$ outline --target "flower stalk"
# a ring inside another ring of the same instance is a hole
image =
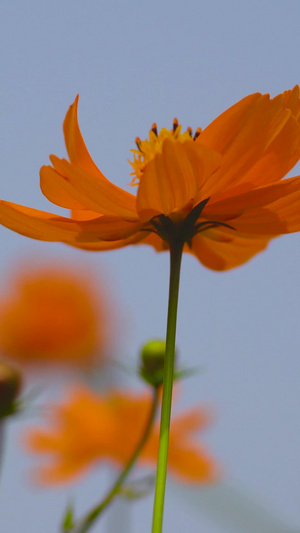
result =
[[[172,395],[174,375],[175,347],[177,314],[181,263],[184,241],[175,237],[170,243],[170,270],[169,293],[168,311],[166,341],[166,349],[164,371],[163,392],[161,414],[159,450],[157,467],[152,529],[152,533],[161,533],[162,531],[167,467],[171,415]]]
[[[72,529],[73,533],[85,533],[90,530],[96,520],[120,492],[120,490],[126,478],[136,462],[146,443],[151,432],[157,411],[158,403],[158,387],[152,387],[153,395],[151,407],[144,431],[135,449],[126,466],[116,480],[107,494],[101,502],[97,505],[81,520],[79,524]],[[63,533],[70,530],[63,529]]]

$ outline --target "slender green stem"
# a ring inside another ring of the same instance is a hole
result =
[[[144,431],[132,455],[124,469],[118,477],[108,493],[102,501],[88,513],[78,526],[74,528],[74,533],[85,533],[89,530],[103,510],[107,508],[107,507],[118,494],[122,485],[138,458],[147,441],[153,426],[157,410],[158,402],[158,389],[153,386],[153,397],[151,407]]]
[[[164,369],[163,394],[162,402],[159,449],[156,478],[156,485],[153,514],[152,533],[161,533],[162,531],[165,490],[167,470],[167,466],[170,426],[172,397],[175,351],[176,325],[181,262],[183,247],[183,243],[180,239],[170,243],[170,271],[169,294],[168,313],[166,339],[166,349]]]

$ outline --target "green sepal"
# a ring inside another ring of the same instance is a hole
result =
[[[23,403],[21,400],[15,400],[15,401],[1,409],[0,407],[0,419],[2,419],[11,416],[16,415],[23,411],[24,408]]]
[[[199,373],[200,370],[197,368],[191,368],[189,369],[183,369],[175,371],[174,376],[174,381],[176,381],[190,377],[198,373]]]

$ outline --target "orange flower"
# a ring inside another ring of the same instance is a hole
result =
[[[85,469],[90,468],[98,462],[110,462],[121,467],[127,463],[143,433],[151,405],[151,397],[147,394],[138,394],[116,391],[101,396],[85,388],[78,388],[71,393],[67,402],[54,408],[49,414],[54,428],[49,430],[34,429],[26,437],[27,446],[31,451],[52,456],[52,462],[48,466],[42,467],[37,471],[39,481],[46,484],[54,484],[70,480],[81,474]],[[192,434],[208,425],[208,411],[201,409],[194,409],[172,420],[169,453],[169,470],[182,480],[201,483],[214,481],[217,476],[217,469],[214,462],[194,440]],[[155,424],[149,439],[140,457],[140,464],[156,466],[159,438],[159,426]]]
[[[0,352],[5,356],[16,360],[20,363],[47,363],[90,364],[98,357],[103,358],[108,338],[108,323],[105,317],[106,310],[105,297],[102,302],[99,294],[98,302],[95,296],[95,288],[83,274],[64,267],[60,267],[52,267],[23,270],[14,278],[13,291],[0,301]]]
[[[68,111],[64,123],[65,141],[70,161],[51,155],[52,166],[43,166],[40,173],[42,193],[51,201],[59,206],[72,210],[72,218],[65,218],[3,201],[0,210],[0,223],[15,231],[32,238],[48,241],[60,241],[76,247],[91,250],[107,250],[140,243],[150,244],[158,250],[168,249],[170,240],[176,235],[185,240],[185,251],[191,251],[207,267],[217,270],[226,270],[240,265],[265,248],[270,240],[279,235],[300,230],[300,177],[282,180],[300,158],[300,110],[299,86],[273,98],[257,93],[247,96],[223,113],[202,131],[198,129],[192,138],[190,127],[184,134],[176,119],[172,130],[162,129],[158,134],[155,123],[146,141],[136,140],[137,146],[132,164],[134,171],[133,185],[138,182],[138,191],[136,197],[108,181],[92,160],[84,143],[77,121],[78,96]]]

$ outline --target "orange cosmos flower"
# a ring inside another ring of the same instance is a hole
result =
[[[52,166],[43,166],[40,171],[42,192],[49,200],[59,206],[72,210],[72,218],[65,218],[3,201],[0,210],[0,223],[15,231],[32,238],[48,241],[59,241],[86,250],[107,250],[140,243],[150,244],[158,250],[168,249],[170,240],[178,237],[185,241],[185,251],[191,251],[206,266],[215,270],[226,270],[240,265],[265,248],[270,240],[279,235],[300,230],[300,177],[282,180],[300,158],[300,110],[299,87],[272,98],[258,93],[249,95],[224,112],[202,131],[198,129],[193,138],[190,127],[184,134],[176,119],[171,130],[163,129],[158,133],[155,123],[146,141],[136,140],[137,146],[132,164],[134,177],[133,183],[138,185],[137,197],[125,191],[108,181],[91,159],[84,142],[77,121],[78,96],[68,111],[64,123],[64,132],[69,161],[51,155]]]
[[[33,452],[50,455],[53,461],[47,466],[41,467],[37,472],[39,481],[45,484],[54,484],[71,480],[99,462],[110,462],[120,467],[125,466],[136,447],[144,430],[151,407],[151,395],[113,391],[106,395],[100,395],[85,388],[76,388],[70,395],[67,402],[53,408],[49,415],[54,428],[48,430],[36,429],[27,434],[27,447]],[[207,426],[209,419],[207,411],[203,409],[193,409],[172,420],[168,463],[170,472],[182,480],[200,483],[213,482],[217,477],[217,469],[214,462],[195,440],[193,434]],[[159,427],[156,423],[140,456],[140,464],[156,466],[159,438]]]
[[[20,364],[35,363],[61,363],[75,365],[81,364],[86,365],[90,364],[98,358],[103,358],[108,340],[108,319],[106,319],[106,299],[104,295],[96,299],[95,285],[80,271],[56,265],[52,267],[33,268],[29,267],[24,269],[16,275],[12,285],[12,292],[0,300],[0,351],[3,356],[17,360]]]

